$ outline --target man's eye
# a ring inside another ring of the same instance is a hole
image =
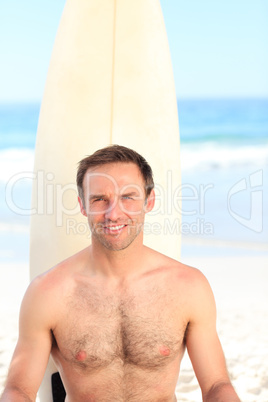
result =
[[[124,196],[121,198],[126,199],[133,200],[133,197],[128,196]]]
[[[103,198],[96,198],[98,199],[94,199],[93,202],[105,201],[105,199]]]

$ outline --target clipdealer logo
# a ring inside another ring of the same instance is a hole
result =
[[[243,178],[232,186],[228,193],[227,200],[227,205],[229,213],[238,223],[251,230],[257,233],[261,233],[263,229],[263,170],[259,170],[249,175],[248,179]],[[249,201],[248,217],[241,215],[240,211],[233,209],[232,204],[232,199],[242,192],[243,194],[243,199],[245,203]]]
[[[6,186],[6,204],[13,213],[26,216],[36,215],[54,215],[56,226],[61,227],[67,225],[66,230],[70,233],[76,230],[78,234],[84,235],[89,230],[84,228],[85,223],[80,223],[73,219],[80,211],[77,201],[76,185],[72,183],[63,185],[55,183],[53,174],[40,171],[36,173],[30,172],[21,172],[11,177]],[[214,231],[213,222],[206,222],[205,218],[207,202],[207,192],[213,190],[214,184],[201,184],[197,187],[189,183],[185,183],[179,186],[172,187],[171,172],[167,172],[168,176],[167,181],[169,185],[166,189],[156,183],[155,190],[156,199],[154,209],[148,214],[152,217],[156,216],[155,222],[149,224],[152,232],[178,233],[200,235],[213,235]],[[227,212],[237,223],[257,233],[261,233],[263,229],[263,170],[259,170],[240,180],[231,187],[227,194]],[[15,196],[17,184],[25,180],[36,181],[37,193],[34,207],[27,209],[21,207],[19,201]],[[160,230],[157,217],[164,215],[171,217],[173,210],[180,216],[196,216],[195,222],[188,222],[166,219]],[[235,202],[242,197],[243,206],[248,205],[248,212],[243,207],[244,215]],[[66,204],[66,197],[72,200],[71,204]],[[113,181],[113,177],[108,178]]]
[[[56,182],[54,174],[50,172],[39,171],[35,173],[31,172],[21,172],[11,177],[6,186],[6,203],[10,210],[17,215],[28,216],[38,215],[43,216],[54,216],[56,227],[65,227],[66,233],[73,234],[88,235],[89,230],[88,223],[77,220],[77,216],[80,212],[79,204],[77,202],[77,191],[76,184],[72,183],[61,184]],[[172,172],[168,170],[166,179],[167,185],[165,186],[155,182],[155,204],[154,208],[148,215],[149,222],[145,223],[144,231],[157,235],[173,234],[198,235],[210,235],[214,233],[213,224],[205,220],[206,201],[208,192],[214,188],[214,184],[200,184],[197,186],[190,183],[185,183],[178,185],[173,181]],[[20,204],[20,200],[15,196],[16,192],[16,188],[26,180],[31,181],[35,188],[32,206],[28,208],[23,208]],[[112,176],[101,174],[112,184],[115,194],[120,194],[125,189],[120,189]],[[182,221],[180,217],[186,216],[197,217],[194,221],[188,222]],[[89,176],[88,180],[100,174],[93,173]],[[144,188],[138,190],[140,196],[143,194]],[[129,212],[124,210],[124,205],[120,203],[122,212]],[[89,209],[88,212],[91,217],[95,213]],[[146,204],[138,212],[142,212]],[[113,204],[108,207],[113,209]],[[89,196],[85,194],[87,200]],[[131,187],[136,186],[130,184]]]

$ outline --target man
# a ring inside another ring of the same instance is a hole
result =
[[[216,331],[216,314],[213,294],[207,281],[199,271],[169,258],[143,245],[143,225],[145,216],[154,206],[154,186],[151,168],[142,156],[127,148],[120,146],[111,146],[100,150],[80,162],[77,178],[81,211],[87,218],[92,234],[92,245],[81,251],[34,280],[28,288],[21,307],[19,340],[12,360],[5,389],[0,401],[34,401],[46,367],[50,353],[60,373],[67,395],[66,402],[106,402],[110,401],[131,402],[169,402],[176,401],[175,390],[181,361],[186,346],[202,390],[204,401],[215,401],[237,402],[239,398],[230,383],[221,346]]]

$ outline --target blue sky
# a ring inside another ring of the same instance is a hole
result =
[[[210,0],[161,0],[171,51],[177,96],[178,98],[211,97],[268,97],[268,0],[226,0],[222,1]],[[0,0],[0,102],[11,101],[40,101],[42,97],[48,66],[56,32],[65,0],[48,0],[44,1],[30,0]]]

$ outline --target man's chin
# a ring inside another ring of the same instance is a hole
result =
[[[121,251],[126,249],[132,244],[135,239],[136,238],[130,239],[128,239],[124,241],[121,241],[118,239],[119,235],[117,238],[113,238],[113,240],[101,239],[99,239],[102,245],[107,249],[111,251]]]
[[[139,235],[131,236],[133,237],[128,237],[124,239],[120,238],[120,234],[111,236],[108,236],[104,234],[102,235],[94,233],[95,234],[92,234],[96,241],[103,246],[108,250],[113,251],[121,251],[127,249],[134,241],[137,237]]]

